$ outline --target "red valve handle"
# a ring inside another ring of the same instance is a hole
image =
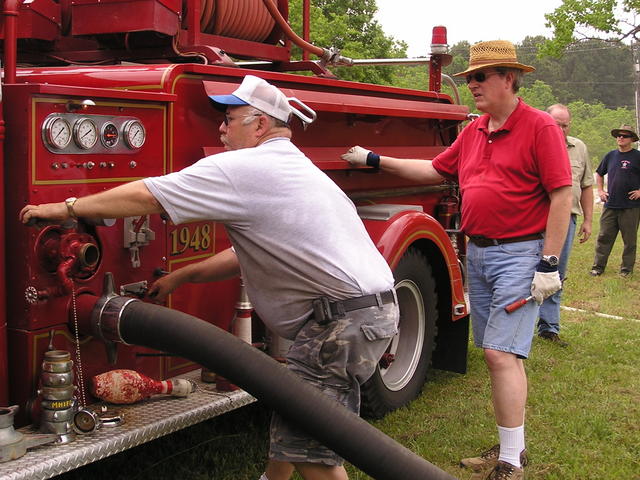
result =
[[[533,296],[529,296],[526,298],[524,298],[516,301],[510,304],[505,307],[504,308],[507,313],[512,313],[516,310],[520,308],[524,305],[529,301],[533,299]]]

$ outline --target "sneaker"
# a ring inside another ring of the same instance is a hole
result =
[[[498,461],[496,465],[486,477],[486,480],[524,480],[524,472],[523,468],[519,468],[506,462]]]
[[[599,269],[595,268],[592,268],[589,273],[592,276],[598,276],[602,275],[603,271]]]
[[[619,272],[619,276],[623,278],[626,278],[630,276],[632,272],[628,270],[622,270]]]
[[[540,332],[538,335],[539,337],[549,341],[558,345],[561,347],[567,347],[569,344],[565,341],[560,338],[558,334],[554,332],[544,331],[545,332]]]
[[[468,468],[476,472],[480,472],[493,469],[497,465],[500,451],[500,445],[496,444],[486,451],[482,453],[479,457],[472,457],[463,459],[459,462],[462,467]],[[523,467],[527,465],[528,459],[526,449],[524,449],[520,455],[520,461]]]

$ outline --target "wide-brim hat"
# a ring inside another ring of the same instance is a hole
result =
[[[519,69],[526,73],[535,71],[534,67],[520,63],[517,59],[515,46],[510,41],[498,40],[492,41],[480,42],[470,46],[470,56],[469,65],[467,69],[461,72],[454,74],[454,76],[463,76],[469,73],[480,69],[492,67],[503,67]]]
[[[633,141],[635,142],[639,140],[638,136],[631,126],[624,124],[619,128],[617,129],[613,129],[610,134],[615,138],[622,132],[632,135]]]

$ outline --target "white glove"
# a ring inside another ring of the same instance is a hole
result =
[[[353,165],[360,166],[366,166],[367,157],[370,152],[371,151],[359,146],[353,146],[345,153],[341,155],[341,158],[349,162]]]
[[[558,291],[562,288],[559,272],[558,271],[552,272],[540,272],[536,271],[531,286],[531,294],[538,304],[542,304],[544,300]]]

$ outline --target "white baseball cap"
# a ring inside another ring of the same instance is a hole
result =
[[[284,122],[288,122],[292,111],[287,98],[279,89],[260,78],[252,75],[247,75],[244,79],[239,87],[230,95],[212,95],[208,97],[218,104],[234,106],[250,105],[267,114]]]

